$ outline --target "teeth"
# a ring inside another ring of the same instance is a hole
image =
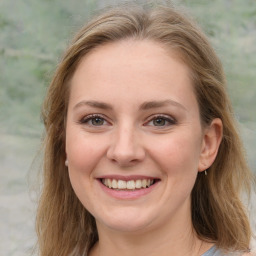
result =
[[[118,188],[118,184],[116,180],[114,179],[113,178],[111,187],[115,189]]]
[[[143,179],[142,182],[142,187],[145,188],[146,188],[147,184],[147,180],[145,179]]]
[[[128,181],[127,180],[126,185],[127,189],[135,189],[135,182],[132,180]]]
[[[126,189],[131,190],[145,188],[150,187],[154,182],[154,180],[150,179],[135,180],[123,181],[125,180],[107,179],[102,179],[102,183],[109,188],[117,189],[121,190],[122,189]]]
[[[112,187],[112,181],[109,179],[105,179],[103,180],[107,181],[105,185],[110,188]]]
[[[121,180],[118,180],[117,187],[118,185],[118,189],[126,189],[127,186],[125,181]]]
[[[141,188],[142,184],[141,185],[141,180],[136,180],[135,187],[139,189]]]

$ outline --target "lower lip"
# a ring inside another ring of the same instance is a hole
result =
[[[102,184],[102,183],[99,179],[98,181],[99,183],[104,192],[113,197],[117,199],[136,199],[146,195],[150,193],[151,191],[155,189],[155,188],[159,182],[154,183],[154,184],[147,188],[140,189],[134,190],[119,190],[111,189]]]

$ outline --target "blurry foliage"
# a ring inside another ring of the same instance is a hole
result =
[[[256,0],[215,0],[211,1],[197,0],[190,1],[188,0],[178,1],[183,3],[197,19],[199,23],[210,39],[214,47],[222,61],[226,73],[228,84],[228,91],[235,109],[236,116],[240,122],[256,122],[255,114],[256,106],[255,98],[256,96]]]
[[[92,14],[97,7],[110,3],[112,1],[86,0],[46,0],[42,1],[36,0],[1,0],[0,5],[0,113],[0,131],[14,133],[40,136],[43,127],[40,121],[40,108],[45,91],[55,67],[70,39],[84,23],[88,16]],[[173,2],[186,8],[199,23],[208,36],[221,59],[222,59],[228,82],[228,88],[238,120],[242,123],[250,125],[255,129],[256,91],[256,0],[214,0],[210,1],[200,0],[174,0]]]
[[[96,7],[97,2],[92,0],[90,1],[77,0],[69,1],[55,0],[39,1],[31,0],[21,1],[5,0],[0,2],[0,110],[0,131],[5,132],[33,136],[40,136],[42,129],[42,125],[40,121],[40,110],[42,102],[46,89],[54,70],[63,51],[67,45],[70,39]]]

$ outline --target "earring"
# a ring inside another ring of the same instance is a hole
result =
[[[204,171],[205,175],[206,177],[207,175],[207,170]]]
[[[65,162],[65,166],[68,166],[68,160],[66,158]]]

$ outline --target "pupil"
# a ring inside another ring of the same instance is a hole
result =
[[[95,125],[102,125],[103,123],[104,122],[102,118],[97,118],[97,117],[93,119],[92,120],[92,124]]]
[[[154,121],[154,125],[159,126],[164,126],[165,124],[165,120],[161,118],[156,119]]]

